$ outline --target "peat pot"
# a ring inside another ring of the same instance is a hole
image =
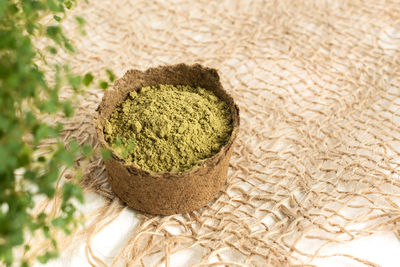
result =
[[[106,91],[97,110],[96,129],[101,146],[111,151],[111,158],[105,161],[106,168],[108,175],[108,180],[114,193],[130,207],[151,214],[166,215],[189,212],[204,206],[214,199],[226,181],[229,162],[233,148],[233,144],[238,134],[239,122],[239,110],[232,97],[223,89],[216,70],[204,67],[198,64],[193,65],[180,64],[151,68],[145,71],[135,70],[130,70],[121,78],[115,81],[113,88]],[[127,164],[113,152],[109,144],[105,141],[103,129],[105,122],[119,103],[125,100],[129,92],[148,86],[159,85],[157,84],[188,85],[194,87],[199,86],[211,91],[222,100],[228,104],[232,115],[233,130],[229,141],[222,147],[220,151],[211,157],[202,161],[194,168],[185,172],[173,173],[169,172],[161,173],[153,173],[141,169],[133,163]]]

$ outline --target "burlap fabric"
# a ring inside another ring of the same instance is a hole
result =
[[[107,183],[104,165],[100,157],[95,157],[87,167],[87,174],[82,182],[86,190],[95,192],[106,200],[106,204],[99,210],[87,215],[87,227],[74,234],[69,240],[86,242],[86,253],[92,265],[132,266],[170,264],[170,256],[184,250],[192,251],[191,264],[198,266],[266,266],[283,266],[308,263],[317,257],[347,257],[355,262],[370,265],[375,264],[346,254],[329,254],[326,249],[332,244],[345,242],[380,231],[393,231],[398,234],[400,218],[400,86],[400,1],[290,1],[208,1],[128,1],[94,0],[87,4],[83,3],[73,12],[84,15],[87,22],[87,36],[74,38],[79,54],[67,57],[75,71],[83,73],[90,71],[102,76],[105,68],[112,68],[120,78],[127,69],[144,69],[162,64],[197,63],[218,69],[223,85],[236,101],[241,110],[241,128],[232,157],[226,186],[216,200],[200,210],[187,214],[163,217],[137,214],[141,222],[114,258],[104,262],[92,251],[90,243],[93,236],[115,219],[126,208],[111,191]],[[66,138],[76,137],[83,142],[97,144],[93,121],[103,92],[93,87],[84,97],[74,118],[65,122]]]

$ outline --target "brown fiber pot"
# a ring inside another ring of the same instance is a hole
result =
[[[202,67],[198,64],[193,65],[180,64],[151,68],[145,71],[130,70],[121,78],[115,81],[113,88],[106,91],[97,110],[98,114],[96,124],[96,129],[99,141],[103,147],[111,151],[112,157],[105,162],[108,175],[108,180],[114,193],[130,207],[151,214],[166,215],[189,212],[202,207],[214,199],[226,181],[229,162],[233,148],[233,144],[238,132],[239,124],[239,110],[232,97],[222,88],[216,69]],[[111,114],[115,107],[127,97],[128,93],[146,86],[158,85],[165,84],[198,86],[213,91],[217,96],[228,104],[231,110],[233,125],[233,132],[227,144],[217,154],[203,161],[196,167],[190,171],[179,173],[150,173],[139,168],[134,164],[128,165],[113,152],[104,138],[103,132],[104,122]]]

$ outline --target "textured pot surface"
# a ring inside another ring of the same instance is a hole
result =
[[[111,151],[113,156],[105,162],[108,175],[108,179],[114,193],[128,205],[138,210],[153,214],[166,215],[189,212],[202,207],[214,199],[226,181],[229,162],[233,148],[233,144],[238,132],[239,122],[239,110],[232,98],[223,88],[220,82],[219,77],[215,69],[206,68],[197,64],[193,65],[178,64],[174,65],[151,68],[146,71],[130,70],[120,79],[115,81],[113,89],[106,91],[98,108],[98,115],[96,123],[96,129],[100,144]],[[180,173],[151,173],[143,170],[132,164],[128,165],[121,159],[113,153],[108,144],[104,139],[103,128],[105,121],[111,114],[116,106],[125,99],[130,92],[145,87],[159,84],[165,84],[199,86],[214,92],[217,96],[228,104],[231,110],[233,126],[233,132],[227,144],[216,154],[210,158],[200,162],[199,166],[189,171]]]

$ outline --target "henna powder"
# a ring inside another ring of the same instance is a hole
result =
[[[233,128],[230,110],[227,104],[221,100],[212,92],[203,88],[183,85],[159,85],[144,87],[137,91],[132,91],[124,101],[117,106],[104,126],[104,137],[118,156],[124,159],[127,164],[134,163],[143,170],[159,173],[166,172],[183,172],[191,169],[198,165],[200,161],[213,156],[228,142]]]

